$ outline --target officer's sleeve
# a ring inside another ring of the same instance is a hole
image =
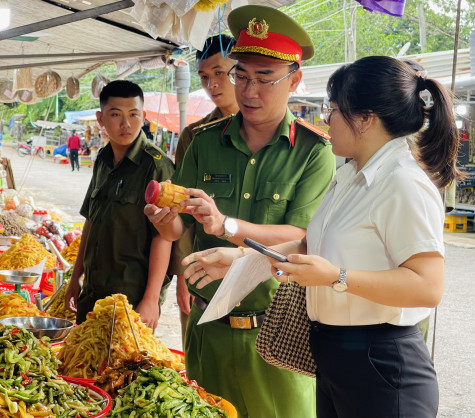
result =
[[[171,179],[175,171],[173,163],[168,157],[160,153],[153,157],[155,165],[151,178],[147,179],[147,185],[150,180],[155,180],[159,182],[165,181]],[[154,235],[158,234],[158,232],[151,222],[148,223],[151,232]]]
[[[188,126],[183,129],[183,130],[179,138],[175,155],[175,164],[178,168],[180,166],[184,158],[187,149],[192,141],[192,134],[191,130]]]
[[[155,164],[155,168],[153,176],[153,179],[159,182],[170,180],[174,174],[175,170],[173,163],[167,156],[160,154],[160,159],[154,157]]]
[[[185,187],[196,188],[197,184],[198,172],[198,154],[197,156],[198,149],[196,145],[198,141],[192,141],[185,155],[181,165],[180,165],[175,173],[172,178],[172,183],[180,185]],[[191,215],[179,213],[186,227],[188,227],[194,223],[194,219]]]
[[[335,157],[332,151],[331,145],[327,143],[319,142],[313,149],[312,155],[308,162],[306,167],[296,186],[294,200],[290,202],[285,218],[285,223],[303,228],[307,227],[313,215],[326,192],[335,173],[336,168]]]

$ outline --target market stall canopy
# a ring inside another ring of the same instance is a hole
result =
[[[60,123],[48,121],[41,120],[37,120],[35,123],[38,127],[46,129],[54,129],[58,127],[58,126],[62,128],[63,130],[72,131],[72,130],[81,131],[85,130],[85,126],[76,124],[66,123]]]
[[[9,28],[0,32],[0,78],[11,78],[14,69],[31,67],[33,71],[33,79],[50,68],[59,74],[64,83],[72,74],[79,79],[85,74],[99,67],[104,63],[134,57],[152,57],[161,56],[175,49],[177,45],[165,40],[155,40],[142,29],[127,12],[133,4],[132,0],[113,1],[109,0],[92,0],[88,1],[70,0],[15,0],[8,3],[11,10],[11,23]]]
[[[71,83],[71,95],[78,91],[76,80],[107,63],[115,63],[118,70],[118,78],[122,78],[134,71],[145,68],[157,68],[165,65],[166,57],[172,53],[180,53],[182,49],[196,44],[197,30],[204,40],[209,33],[219,29],[210,27],[217,19],[221,23],[231,8],[231,3],[237,6],[248,2],[244,0],[229,0],[225,7],[213,9],[208,13],[211,19],[195,21],[194,29],[185,36],[175,36],[177,32],[190,23],[180,16],[176,19],[164,19],[165,13],[158,8],[154,16],[158,19],[158,23],[151,21],[152,15],[144,9],[160,5],[169,7],[167,3],[186,4],[192,8],[199,1],[163,0],[9,0],[8,4],[11,12],[11,22],[8,28],[0,31],[0,102],[14,101],[11,92],[17,90],[11,83],[17,80],[17,72],[21,71],[24,83],[19,90],[33,90],[32,86],[41,75],[48,71],[55,72],[47,77],[50,84],[44,87],[42,95],[36,94],[41,98],[56,94],[56,88],[64,87],[68,79],[75,76]],[[279,7],[293,2],[293,0],[250,0],[249,3],[263,4],[272,7]],[[30,95],[26,95],[19,100],[25,103],[33,103],[35,98]],[[225,30],[224,23],[219,30]],[[157,33],[158,28],[164,37]]]
[[[85,110],[77,111],[66,111],[65,114],[65,122],[69,123],[73,123],[79,121],[95,121],[96,119],[96,112],[100,110],[101,109],[98,108],[94,109]]]
[[[180,121],[179,106],[175,94],[169,93],[163,94],[162,100],[160,92],[155,94],[146,94],[144,98],[145,102],[144,107],[146,111],[146,119],[153,125],[157,123],[158,110],[160,109],[160,116],[158,120],[159,127],[164,128],[171,132],[180,133]],[[215,107],[214,103],[209,98],[201,97],[194,97],[192,92],[188,100],[186,111],[186,125],[187,125],[200,119],[212,111]]]

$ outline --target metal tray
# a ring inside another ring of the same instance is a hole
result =
[[[5,283],[16,284],[33,284],[38,280],[41,275],[37,273],[27,272],[19,270],[0,270],[0,281]]]
[[[4,325],[14,325],[21,328],[25,328],[26,330],[31,332],[38,338],[45,336],[49,337],[52,340],[62,340],[67,336],[74,325],[73,321],[52,317],[11,317],[0,319],[0,323]]]

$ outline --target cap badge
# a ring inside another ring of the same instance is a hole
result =
[[[258,22],[256,18],[253,18],[253,19],[249,21],[247,32],[248,35],[254,37],[261,39],[267,39],[268,35],[269,26],[266,22],[265,20],[259,21]]]

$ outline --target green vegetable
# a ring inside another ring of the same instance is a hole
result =
[[[148,370],[141,369],[138,378],[128,386],[118,391],[119,395],[114,401],[109,417],[126,418],[139,418],[158,417],[174,418],[178,417],[215,418],[227,417],[226,412],[216,406],[212,406],[202,399],[194,388],[183,380],[177,371],[164,367],[154,367]]]
[[[4,395],[9,412],[13,414],[18,412],[18,401],[23,401],[27,404],[40,404],[49,409],[58,417],[86,417],[99,413],[103,408],[103,399],[96,400],[90,397],[88,389],[79,387],[72,388],[67,382],[57,376],[57,369],[60,363],[51,349],[46,336],[39,340],[29,331],[12,326],[6,326],[0,325],[0,392]]]

